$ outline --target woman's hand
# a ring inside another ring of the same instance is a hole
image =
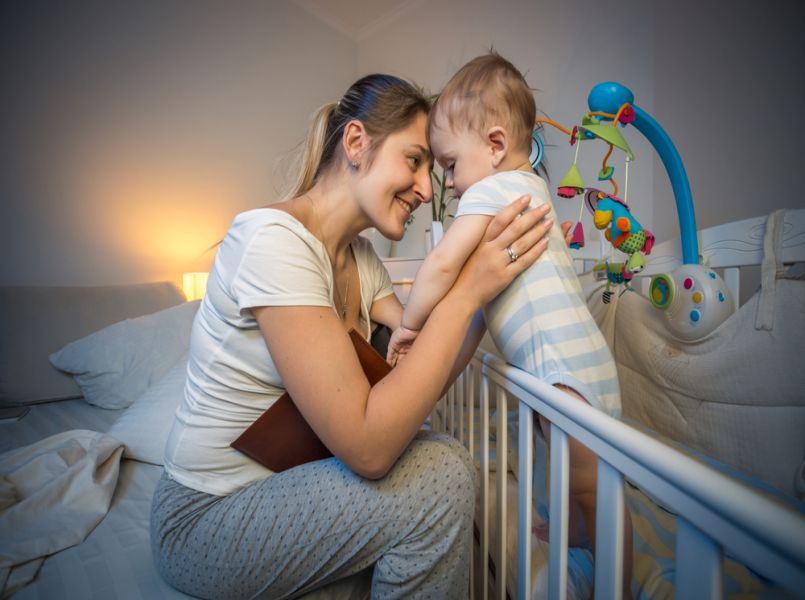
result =
[[[547,235],[553,223],[552,219],[542,219],[549,211],[550,206],[542,205],[523,213],[528,206],[529,198],[525,196],[515,201],[495,216],[489,224],[483,238],[462,269],[453,289],[472,296],[477,300],[478,306],[483,306],[496,297],[512,280],[535,262],[547,247]]]

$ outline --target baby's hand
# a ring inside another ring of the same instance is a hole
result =
[[[393,368],[399,361],[403,359],[410,349],[419,332],[420,331],[413,330],[400,326],[393,333],[388,344],[387,361]]]

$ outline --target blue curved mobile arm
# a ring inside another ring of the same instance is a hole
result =
[[[684,166],[680,156],[669,136],[654,118],[634,103],[634,95],[630,90],[621,84],[613,82],[604,82],[593,87],[588,98],[589,110],[615,114],[624,102],[630,103],[636,115],[631,124],[646,137],[662,160],[668,174],[676,201],[680,232],[683,260],[683,264],[699,264],[698,242],[696,232],[695,215],[690,187]]]

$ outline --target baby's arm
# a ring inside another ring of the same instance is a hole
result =
[[[492,217],[480,215],[466,215],[457,219],[448,230],[444,237],[434,248],[427,257],[417,273],[402,317],[401,324],[393,333],[388,346],[387,361],[394,365],[407,353],[432,310],[451,288],[465,262],[481,240]]]
[[[417,273],[404,311],[401,326],[411,330],[418,330],[422,328],[430,313],[435,306],[451,288],[465,262],[481,240],[488,224],[492,217],[483,215],[465,215],[456,219],[442,239],[428,255]]]

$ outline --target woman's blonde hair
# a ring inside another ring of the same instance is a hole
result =
[[[488,128],[499,124],[508,130],[515,148],[530,154],[531,142],[536,115],[536,105],[532,91],[520,71],[507,60],[493,51],[468,62],[452,77],[437,98],[431,116],[431,124],[437,115],[446,117],[449,127],[453,130],[472,131],[483,135]]]
[[[362,123],[371,140],[364,165],[370,165],[375,153],[389,135],[405,128],[420,114],[429,114],[430,103],[421,90],[405,80],[386,74],[372,74],[359,79],[349,88],[340,101],[322,106],[314,116],[302,152],[297,177],[286,198],[301,196],[310,190],[322,174],[335,164],[340,154],[340,142],[345,125],[354,119]]]

